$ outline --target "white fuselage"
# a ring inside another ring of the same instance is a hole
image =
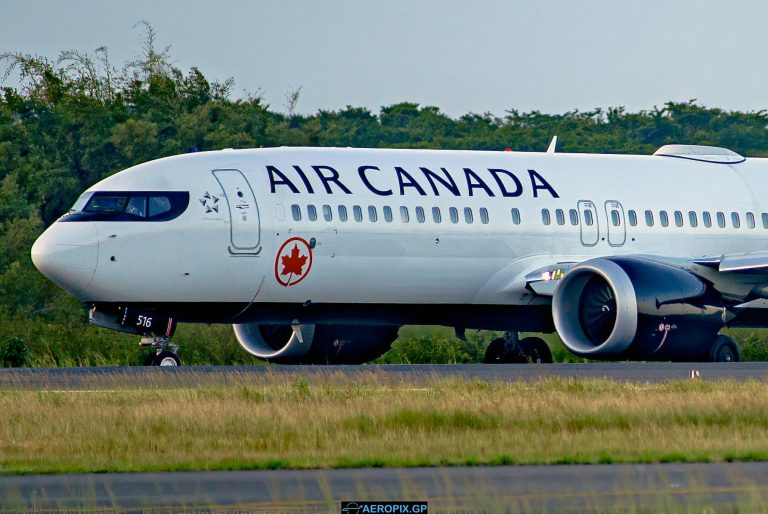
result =
[[[768,232],[762,218],[768,210],[768,160],[750,159],[738,164],[715,164],[671,157],[500,152],[312,148],[275,148],[251,150],[228,150],[164,158],[127,169],[94,185],[88,192],[189,191],[189,206],[171,221],[147,222],[110,221],[56,222],[36,244],[32,254],[40,270],[85,302],[208,303],[258,304],[281,303],[346,304],[519,305],[549,302],[526,288],[526,273],[559,262],[580,262],[596,256],[652,254],[673,259],[760,251],[768,247]],[[293,247],[284,242],[299,237],[315,248],[297,247],[296,257],[311,257],[311,262],[283,261]],[[291,262],[303,275],[280,274]],[[669,226],[661,226],[660,211],[667,212]],[[646,224],[646,209],[653,212],[653,227]],[[718,227],[717,212],[724,213],[725,227]],[[732,213],[738,213],[740,228],[733,226]],[[676,224],[675,211],[682,213],[682,227]],[[549,225],[544,222],[543,209],[549,210]],[[710,213],[711,227],[705,226],[705,213]],[[348,213],[345,221],[340,216],[340,205]],[[455,207],[459,219],[450,219]],[[629,223],[632,210],[637,224]],[[408,222],[400,215],[406,208]],[[391,222],[384,214],[391,209]]]

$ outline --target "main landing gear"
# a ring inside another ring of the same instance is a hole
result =
[[[484,361],[486,363],[552,363],[553,359],[551,351],[546,343],[543,339],[536,337],[527,337],[520,340],[517,333],[509,331],[505,333],[504,337],[495,339],[491,342],[486,350]]]
[[[723,335],[718,335],[710,351],[710,361],[715,362],[740,362],[742,357],[740,350],[736,342],[731,337]]]
[[[143,337],[140,342],[140,346],[145,347],[152,347],[154,352],[147,356],[144,362],[144,366],[180,366],[181,362],[176,353],[179,349],[179,345],[173,343],[166,337]]]

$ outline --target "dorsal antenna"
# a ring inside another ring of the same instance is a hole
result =
[[[549,154],[554,154],[556,151],[557,140],[557,136],[555,135],[554,135],[547,149],[546,153]]]

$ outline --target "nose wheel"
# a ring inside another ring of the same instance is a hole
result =
[[[147,356],[144,361],[144,366],[155,366],[168,367],[181,365],[180,359],[176,353],[179,349],[179,345],[173,343],[164,337],[153,337],[149,338],[142,338],[140,344],[143,347],[152,347],[155,351]]]

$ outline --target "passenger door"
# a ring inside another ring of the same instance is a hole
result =
[[[221,186],[224,192],[229,214],[230,224],[230,244],[227,249],[231,255],[255,256],[261,252],[260,239],[260,219],[258,207],[254,193],[248,181],[240,171],[235,169],[220,169],[212,171],[214,176]]]

